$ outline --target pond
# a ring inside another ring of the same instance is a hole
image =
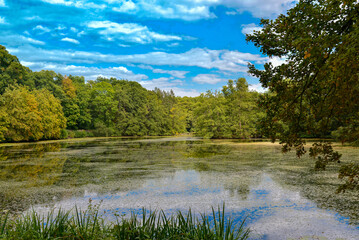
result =
[[[20,213],[33,209],[42,214],[53,208],[72,209],[75,205],[85,210],[90,202],[99,206],[100,210],[109,218],[115,214],[127,214],[132,211],[139,212],[142,207],[153,210],[160,209],[169,214],[181,210],[185,211],[190,208],[197,213],[211,213],[211,206],[216,208],[224,203],[227,215],[239,222],[246,219],[246,226],[252,228],[252,239],[359,239],[359,199],[358,192],[346,192],[342,194],[336,194],[336,190],[343,182],[337,176],[338,164],[330,165],[325,172],[313,171],[314,161],[308,157],[297,159],[294,153],[282,154],[280,145],[267,142],[246,142],[235,140],[205,140],[189,137],[168,138],[107,138],[6,145],[0,146],[0,210]],[[343,162],[359,161],[359,149],[338,146],[339,151],[343,154]]]

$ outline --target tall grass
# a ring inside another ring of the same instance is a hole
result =
[[[117,216],[115,222],[106,222],[102,216],[100,216],[98,208],[90,209],[82,211],[75,207],[74,214],[70,211],[57,210],[56,215],[54,211],[42,216],[33,211],[16,219],[9,218],[9,215],[0,215],[0,239],[84,239],[88,240],[95,239],[144,239],[199,239],[218,240],[223,239],[227,240],[248,239],[250,233],[249,229],[244,227],[244,221],[239,225],[236,226],[231,219],[225,217],[224,206],[216,211],[212,208],[212,218],[202,213],[199,217],[195,216],[190,209],[186,214],[179,211],[175,214],[168,216],[162,211],[157,211],[149,212],[144,208],[140,218],[134,211],[129,218]]]

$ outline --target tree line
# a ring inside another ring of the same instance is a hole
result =
[[[157,88],[150,90],[143,88],[139,83],[131,81],[99,77],[95,80],[85,81],[83,76],[64,76],[53,71],[44,70],[37,72],[32,72],[29,68],[22,66],[17,57],[8,53],[4,46],[0,46],[0,140],[8,142],[13,141],[32,141],[73,137],[100,136],[159,136],[174,135],[187,132],[192,132],[198,136],[210,138],[248,138],[258,135],[256,128],[256,120],[260,114],[256,103],[260,93],[249,91],[247,81],[243,78],[234,81],[229,80],[227,85],[223,87],[221,91],[209,91],[198,97],[178,97],[171,91],[163,91]]]

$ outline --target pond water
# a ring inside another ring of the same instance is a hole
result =
[[[337,177],[338,166],[334,163],[324,172],[313,171],[313,160],[306,157],[297,160],[294,153],[282,154],[280,145],[264,142],[247,142],[223,140],[205,140],[188,137],[156,138],[145,139],[123,138],[94,139],[0,146],[0,210],[6,210],[17,213],[34,209],[42,214],[54,208],[72,209],[75,205],[85,210],[91,198],[92,204],[98,204],[101,212],[106,211],[106,217],[111,218],[114,213],[127,214],[132,211],[139,212],[142,207],[153,210],[160,209],[169,214],[181,210],[185,211],[190,208],[197,213],[211,213],[211,206],[216,208],[225,202],[226,214],[238,222],[246,218],[246,226],[252,228],[252,239],[359,239],[359,199],[358,192],[334,193],[342,182]],[[343,155],[343,162],[359,161],[359,149],[346,147],[336,147]]]

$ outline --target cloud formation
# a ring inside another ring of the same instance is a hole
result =
[[[163,77],[160,78],[150,80],[142,81],[139,82],[142,86],[150,90],[152,90],[157,87],[161,89],[162,90],[168,91],[172,90],[175,94],[177,96],[184,97],[182,96],[194,97],[199,96],[200,92],[195,89],[188,89],[181,87],[177,87],[184,84],[181,80],[173,80],[169,78]]]
[[[214,74],[198,74],[197,76],[193,77],[192,81],[202,84],[215,84],[217,83],[226,81],[226,80],[221,78],[218,76]]]
[[[259,84],[249,84],[249,87],[248,87],[250,91],[255,91],[260,93],[264,93],[267,89],[263,88],[261,84],[262,83],[257,83]]]
[[[14,47],[18,46],[22,44],[26,44],[41,45],[45,45],[45,42],[39,40],[33,39],[35,38],[27,37],[22,35],[16,34],[7,33],[3,35],[0,40],[0,44],[5,44],[8,46],[14,46]]]
[[[87,27],[91,29],[99,29],[98,33],[102,35],[104,39],[111,41],[120,40],[125,42],[129,42],[142,44],[146,44],[151,43],[155,41],[173,41],[177,40],[178,41],[182,40],[182,38],[178,36],[161,34],[149,30],[147,26],[143,26],[135,23],[119,23],[108,21],[92,21],[87,23]]]
[[[88,9],[94,8],[97,9],[102,9],[106,8],[106,4],[99,4],[92,2],[94,1],[80,0],[41,0],[44,2],[57,5],[64,5],[64,6]]]
[[[61,41],[70,42],[70,43],[79,44],[80,42],[78,40],[66,37],[64,38],[62,38]]]
[[[106,63],[128,64],[130,63],[152,65],[163,65],[197,67],[208,69],[216,69],[224,71],[237,72],[247,72],[247,62],[258,63],[265,63],[269,58],[260,56],[259,54],[244,53],[236,51],[222,50],[213,50],[198,48],[194,48],[188,51],[181,53],[153,52],[142,54],[123,55],[105,54],[94,52],[55,50],[48,50],[27,46],[22,47],[8,49],[13,54],[18,56],[25,61],[29,61],[33,62],[40,61],[49,61],[63,63]],[[37,52],[37,54],[32,53]]]
[[[187,21],[215,18],[216,16],[213,9],[219,6],[224,6],[229,9],[228,14],[232,15],[236,13],[249,12],[255,17],[259,18],[264,17],[272,17],[283,12],[293,5],[294,0],[210,0],[178,0],[174,1],[152,0],[103,0],[96,4],[93,0],[81,0],[77,1],[73,0],[41,0],[44,2],[61,5],[82,8],[107,9],[113,11],[127,14],[131,14],[148,18],[181,19]]]
[[[39,71],[44,69],[47,70],[51,70],[60,73],[64,75],[73,75],[84,76],[86,80],[95,80],[98,76],[110,78],[113,77],[119,79],[125,79],[135,81],[140,81],[144,80],[148,78],[148,76],[141,74],[136,74],[126,68],[126,67],[122,66],[105,68],[80,66],[60,64],[56,63],[48,62],[33,62],[21,61],[21,65],[22,64],[30,68],[35,71]]]
[[[242,27],[242,31],[240,31],[244,34],[250,34],[254,32],[252,31],[258,31],[262,30],[262,27],[255,25],[257,24],[252,23],[250,24],[243,24]]]
[[[42,34],[47,33],[51,31],[48,27],[45,27],[41,25],[37,25],[37,26],[33,28],[33,30],[39,32],[37,33]]]
[[[146,65],[141,64],[136,66],[142,69],[145,69],[152,70],[153,73],[157,73],[168,74],[176,78],[185,78],[185,75],[190,72],[188,71],[184,71],[172,70],[156,69],[151,66],[147,65]]]

